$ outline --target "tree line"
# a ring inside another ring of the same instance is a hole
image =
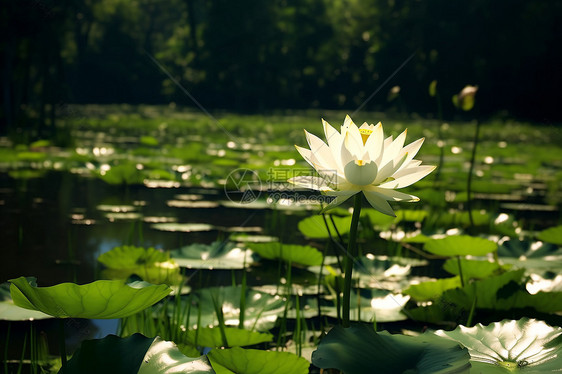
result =
[[[166,103],[193,105],[179,84],[207,108],[251,112],[288,108],[356,109],[415,112],[425,115],[436,112],[435,99],[428,95],[429,82],[436,80],[445,118],[455,113],[450,98],[467,84],[479,85],[477,102],[480,114],[484,116],[500,113],[542,121],[561,120],[558,108],[562,79],[561,24],[562,2],[547,0],[450,1],[376,0],[83,0],[2,0],[0,14],[0,40],[2,79],[0,116],[4,133],[14,128],[44,128],[56,122],[57,110],[69,103]]]

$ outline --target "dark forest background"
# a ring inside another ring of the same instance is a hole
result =
[[[559,121],[562,80],[562,2],[550,0],[476,0],[468,1],[446,0],[416,1],[392,0],[263,0],[2,0],[0,12],[1,92],[0,116],[4,133],[16,127],[54,124],[59,109],[69,104],[94,103],[129,103],[194,105],[154,61],[158,62],[206,108],[248,112],[262,112],[275,109],[357,109],[409,56],[414,56],[395,77],[363,109],[425,114],[435,113],[435,100],[428,95],[429,82],[437,80],[445,117],[455,114],[450,98],[467,84],[479,85],[477,102],[481,116],[506,115],[543,122]]]

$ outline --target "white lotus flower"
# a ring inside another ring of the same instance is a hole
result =
[[[301,187],[317,190],[335,198],[324,210],[336,207],[357,193],[362,192],[373,207],[384,214],[396,216],[388,201],[403,201],[410,202],[419,201],[418,197],[397,191],[397,189],[409,186],[427,175],[434,170],[435,166],[421,166],[422,162],[414,159],[425,138],[421,138],[404,147],[407,129],[395,139],[391,136],[384,138],[382,124],[372,125],[364,123],[359,129],[347,115],[340,133],[328,123],[322,119],[327,143],[316,136],[305,131],[310,150],[297,146],[297,150],[309,164],[315,168],[320,176],[301,176],[292,178],[288,181]]]

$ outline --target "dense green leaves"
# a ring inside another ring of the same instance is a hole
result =
[[[194,346],[209,347],[224,347],[247,346],[272,341],[273,335],[269,333],[260,333],[232,327],[223,327],[205,328],[201,327],[196,329],[192,329],[187,332],[187,341]],[[223,341],[223,332],[226,339],[226,342]]]
[[[543,241],[559,245],[562,245],[562,226],[557,226],[541,231],[537,236],[537,238]]]
[[[351,220],[351,216],[340,217],[332,215],[332,216],[325,215],[324,217],[320,215],[310,217],[306,218],[298,223],[298,229],[303,235],[309,238],[322,239],[326,239],[331,236],[337,239],[338,235],[346,235],[349,231]]]
[[[121,318],[138,312],[152,305],[167,296],[172,291],[167,285],[152,285],[141,282],[136,284],[132,287],[119,280],[111,281],[103,280],[83,285],[79,285],[72,283],[64,283],[49,287],[36,287],[31,285],[24,276],[19,278],[10,280],[11,284],[10,291],[15,304],[24,308],[40,311],[58,318],[83,318],[104,319]]]

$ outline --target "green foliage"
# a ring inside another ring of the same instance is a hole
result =
[[[82,285],[71,283],[64,283],[49,287],[37,287],[33,285],[24,277],[11,280],[10,292],[15,304],[26,309],[37,310],[58,318],[87,318],[106,319],[121,318],[138,312],[152,305],[167,296],[172,291],[167,285],[152,285],[142,282],[129,285],[117,280],[113,281],[102,280]]]
[[[253,261],[251,256],[251,252],[240,249],[235,243],[224,241],[216,241],[208,245],[196,243],[170,251],[170,255],[176,263],[182,267],[198,269],[242,269]]]
[[[440,279],[433,281],[422,282],[422,283],[412,285],[403,291],[404,294],[412,296],[415,300],[419,301],[434,300],[438,298],[447,290],[456,288],[461,287],[460,279],[457,275],[457,277]]]
[[[327,223],[327,227],[322,216],[313,216],[301,220],[298,224],[298,228],[301,233],[308,238],[323,239],[327,239],[331,236],[337,238],[337,232],[341,235],[345,235],[349,233],[349,231],[351,220],[351,216],[342,217],[332,216],[331,217],[327,216],[325,218]]]
[[[273,335],[269,333],[262,333],[231,327],[223,327],[205,328],[201,327],[196,329],[192,329],[187,332],[187,342],[195,346],[208,347],[236,347],[253,345],[266,342],[269,342],[273,340]],[[226,344],[223,340],[223,334],[226,339]]]
[[[542,231],[536,235],[539,240],[558,245],[562,245],[562,226],[555,226],[557,227],[552,227]]]

